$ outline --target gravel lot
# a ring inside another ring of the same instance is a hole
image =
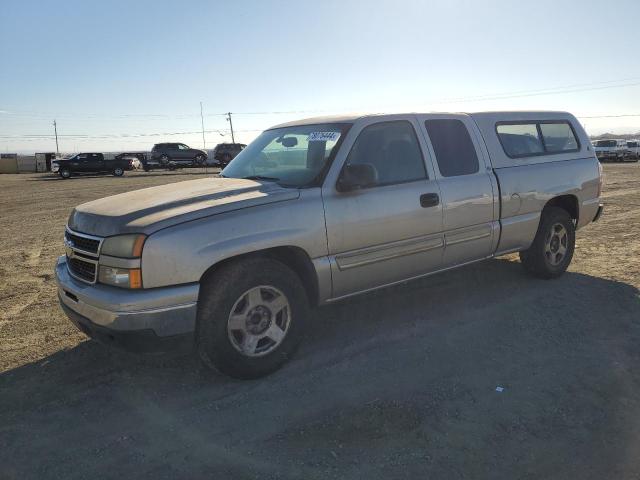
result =
[[[197,178],[201,173],[128,173],[124,178],[94,177],[61,181],[46,175],[0,175],[0,478],[305,478],[347,478],[640,479],[640,198],[640,164],[606,164],[605,216],[578,233],[576,255],[568,273],[556,281],[533,280],[523,272],[516,256],[497,259],[361,297],[320,310],[296,358],[275,375],[256,381],[236,381],[204,371],[192,357],[140,356],[114,351],[90,341],[74,329],[57,305],[52,265],[63,251],[62,234],[71,207],[95,198],[143,187]]]

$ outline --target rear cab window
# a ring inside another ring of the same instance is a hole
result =
[[[568,121],[530,121],[528,122],[508,122],[496,124],[496,132],[506,155],[513,158],[574,152],[578,151],[580,147],[573,128]]]

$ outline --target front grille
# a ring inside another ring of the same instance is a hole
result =
[[[67,258],[68,266],[69,269],[72,274],[77,277],[88,282],[95,282],[96,278],[96,264],[75,257],[71,258]]]
[[[67,242],[71,243],[70,247],[83,251],[93,253],[98,253],[99,248],[100,244],[100,240],[77,235],[66,230],[65,235]]]

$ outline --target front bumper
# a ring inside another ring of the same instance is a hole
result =
[[[129,350],[146,351],[165,351],[174,349],[176,345],[192,344],[195,327],[199,284],[190,284],[150,289],[130,290],[98,284],[87,284],[71,277],[67,269],[66,257],[62,256],[58,260],[56,267],[56,277],[60,304],[71,321],[82,331],[97,340],[118,345]]]

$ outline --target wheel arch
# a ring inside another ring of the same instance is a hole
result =
[[[274,259],[286,265],[294,271],[300,279],[307,294],[310,306],[317,306],[319,302],[319,286],[318,277],[314,265],[306,251],[299,247],[293,246],[278,246],[237,255],[224,259],[212,265],[204,272],[199,281],[201,284],[216,273],[222,267],[243,259],[260,257]]]
[[[543,209],[543,214],[545,209],[546,210],[551,207],[558,207],[564,209],[571,217],[575,222],[576,226],[579,219],[579,204],[578,199],[575,195],[571,194],[567,194],[554,197],[547,201]]]

